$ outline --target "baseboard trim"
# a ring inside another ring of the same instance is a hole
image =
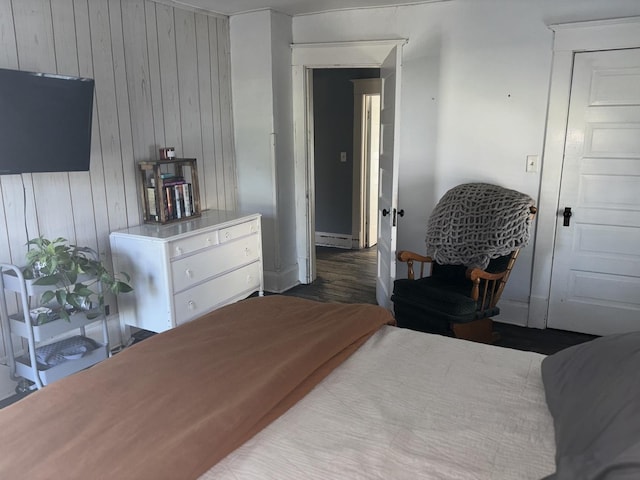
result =
[[[522,326],[524,327],[528,326],[528,322],[529,304],[525,302],[505,299],[504,298],[499,301],[500,314],[494,318],[494,320],[500,322],[518,326]]]
[[[546,328],[547,324],[547,315],[549,304],[549,299],[544,297],[530,296],[530,308],[528,318],[528,326],[542,329]]]
[[[296,285],[300,284],[299,275],[299,270],[297,265],[294,265],[285,270],[277,272],[269,271],[264,270],[264,289],[269,292],[276,293],[281,293],[288,290]]]
[[[352,235],[334,233],[320,232],[315,232],[315,245],[320,246],[333,247],[338,248],[351,249],[353,244]]]

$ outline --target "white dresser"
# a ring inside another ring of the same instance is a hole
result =
[[[162,332],[194,319],[205,313],[247,297],[256,291],[263,295],[263,275],[261,225],[260,214],[245,215],[224,211],[210,210],[203,212],[201,217],[188,221],[164,225],[146,224],[110,233],[110,241],[115,272],[125,272],[131,275],[132,294],[118,296],[119,315],[125,341],[128,336],[128,325],[156,332]]]

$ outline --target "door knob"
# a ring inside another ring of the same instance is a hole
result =
[[[403,217],[405,213],[404,210],[405,209],[401,209],[397,212],[398,214],[398,216]]]
[[[563,226],[568,227],[570,224],[570,219],[572,215],[571,207],[566,207],[564,208],[563,217],[564,217]]]
[[[383,208],[382,213],[383,216],[386,216],[391,212],[385,208]]]

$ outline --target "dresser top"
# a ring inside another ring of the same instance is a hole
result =
[[[186,236],[197,233],[203,229],[211,227],[222,228],[260,217],[257,213],[250,214],[232,211],[216,210],[204,210],[200,216],[193,219],[164,225],[146,224],[131,227],[113,232],[110,235],[135,236],[156,238],[162,240],[171,239],[175,237]]]

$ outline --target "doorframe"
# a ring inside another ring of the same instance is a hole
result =
[[[293,119],[294,125],[294,156],[295,168],[294,177],[295,185],[296,245],[300,284],[309,284],[316,278],[315,263],[315,212],[314,177],[312,85],[312,69],[317,68],[380,68],[384,60],[394,47],[399,47],[407,43],[407,39],[391,39],[389,40],[292,44]]]
[[[352,220],[352,248],[357,249],[365,248],[367,235],[366,226],[369,222],[367,217],[369,201],[367,197],[370,187],[370,161],[368,149],[370,137],[367,130],[370,126],[370,121],[364,114],[368,111],[365,96],[381,95],[381,86],[382,80],[379,78],[351,79],[354,86],[353,159]]]
[[[379,216],[378,202],[379,198],[379,168],[380,144],[382,92],[375,94],[363,94],[364,106],[364,111],[366,115],[363,124],[365,136],[362,143],[364,151],[362,157],[362,175],[363,179],[362,186],[364,193],[363,203],[361,207],[361,222],[364,239],[363,247],[370,248],[378,243],[377,231]],[[375,144],[375,150],[372,149]]]
[[[543,156],[543,164],[539,196],[531,290],[528,319],[528,327],[546,328],[548,314],[556,229],[556,219],[559,212],[560,183],[562,173],[572,79],[574,56],[576,52],[623,49],[640,47],[640,17],[628,17],[617,19],[557,24],[548,26],[554,33],[552,70]]]

